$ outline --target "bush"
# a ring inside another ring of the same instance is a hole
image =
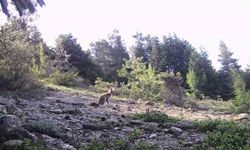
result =
[[[116,87],[116,84],[114,83],[106,82],[101,79],[102,78],[97,78],[95,82],[94,88],[95,92],[101,93],[104,92],[108,91],[109,88]]]
[[[244,125],[238,124],[234,122],[215,120],[213,121],[208,121],[196,122],[196,126],[203,131],[208,131],[207,136],[203,142],[201,146],[194,148],[197,149],[212,149],[225,150],[223,149],[232,150],[248,150],[250,147],[250,126],[248,125]]]
[[[28,26],[26,21],[22,20],[13,19],[11,22],[4,24],[6,25],[1,26],[0,33],[1,38],[0,41],[0,87],[3,88],[10,90],[14,90],[22,88],[25,86],[33,84],[34,79],[33,79],[30,68],[32,63],[31,59],[32,59],[34,51],[35,51],[34,47],[32,46],[29,40],[30,33],[28,30]]]
[[[55,72],[51,74],[47,80],[50,82],[51,82],[58,85],[68,86],[71,85],[71,84],[74,80],[75,79],[77,74],[74,72],[65,72],[63,73],[57,70]]]
[[[165,89],[164,86],[164,82],[161,78],[163,75],[163,73],[157,74],[154,69],[150,65],[148,66],[141,62],[141,59],[137,58],[129,60],[126,60],[125,63],[122,68],[118,72],[119,77],[126,78],[128,79],[128,84],[124,85],[123,83],[123,89],[128,93],[130,98],[137,99],[141,98],[141,99],[145,100],[154,101],[159,100],[163,100],[163,94]]]

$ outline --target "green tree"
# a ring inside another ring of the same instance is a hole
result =
[[[186,80],[186,75],[188,71],[190,58],[191,58],[191,55],[194,50],[194,49],[186,40],[182,40],[175,35],[171,36],[170,34],[167,38],[166,36],[163,37],[162,48],[164,52],[165,53],[163,53],[165,57],[163,58],[165,62],[161,70],[169,72],[169,73],[172,72],[175,74],[179,72],[180,72],[182,77],[184,78],[184,83]]]
[[[118,81],[118,84],[121,80],[121,78],[119,78],[117,74],[117,70],[121,68],[124,63],[124,59],[128,59],[129,57],[128,52],[127,54],[126,48],[123,42],[118,30],[114,30],[114,31],[110,36],[109,34],[108,40],[103,39],[99,41],[92,43],[91,44],[91,51],[93,55],[94,62],[99,66],[104,74],[104,79],[108,81]]]
[[[197,97],[196,96],[196,95],[198,91],[197,86],[197,80],[194,70],[191,68],[190,68],[186,76],[186,80],[188,85],[190,89],[188,92],[190,95],[191,96]]]
[[[203,94],[212,98],[216,98],[217,92],[217,84],[216,72],[214,68],[212,67],[211,62],[208,58],[207,52],[201,49],[201,50],[198,54],[195,50],[192,54],[191,57],[189,64],[189,71],[192,70],[193,70],[194,73],[196,78],[195,87],[196,87],[195,91],[197,91],[197,95],[199,92],[199,94],[203,93]],[[187,82],[189,86],[190,88],[190,84]],[[195,89],[191,90],[192,91]],[[201,98],[200,95],[199,97]],[[187,80],[188,82],[188,79]]]
[[[36,9],[35,8],[34,1],[30,0],[12,0],[12,3],[9,4],[13,4],[16,8],[20,16],[22,16],[24,14],[25,10],[28,10],[30,13],[34,13]],[[3,13],[9,17],[10,17],[10,15],[8,7],[9,2],[6,0],[1,0],[0,2]],[[44,6],[45,4],[43,0],[38,0],[36,1],[40,6]]]
[[[141,33],[137,33],[133,36],[135,39],[135,46],[134,44],[131,48],[132,53],[133,51],[133,56],[137,58],[142,58],[142,62],[147,63],[145,64],[149,64],[152,48],[152,44],[151,39],[152,39],[150,35],[145,36]]]
[[[77,39],[75,38],[70,34],[66,34],[62,35],[58,35],[60,36],[56,39],[56,66],[63,72],[73,71],[77,71],[80,76],[91,81],[93,83],[100,73],[100,72],[96,65],[91,61],[90,57],[90,53],[87,53],[82,50],[81,46],[77,43]]]
[[[9,89],[14,90],[25,87],[31,84],[33,80],[31,71],[33,55],[36,50],[31,43],[30,38],[30,27],[27,23],[27,20],[23,19],[19,19],[13,18],[8,22],[0,28],[0,87]]]
[[[246,89],[249,90],[250,90],[250,64],[248,64],[247,67],[244,72],[244,78],[246,82]]]
[[[232,58],[233,53],[231,52],[223,41],[220,41],[219,49],[220,51],[219,57],[218,61],[220,62],[222,66],[219,71],[218,74],[218,94],[220,94],[223,99],[226,100],[230,99],[234,97],[234,93],[233,80],[231,75],[230,72],[231,69],[234,69],[238,71],[240,70],[240,66],[237,63],[237,59]]]
[[[164,70],[166,62],[165,58],[166,56],[166,50],[165,52],[162,48],[162,44],[160,43],[158,38],[157,37],[153,37],[152,39],[151,37],[152,48],[150,56],[150,65],[152,65],[152,66],[156,71],[160,72],[164,72],[166,70]]]
[[[122,86],[128,91],[128,95],[132,98],[136,99],[141,98],[144,100],[148,100],[152,101],[159,100],[163,100],[164,86],[164,82],[162,78],[165,74],[163,73],[157,74],[151,65],[146,66],[146,64],[142,62],[142,58],[134,58],[136,59],[131,59],[126,61],[122,68],[118,71],[118,75],[121,77],[126,77],[128,80],[128,84]]]

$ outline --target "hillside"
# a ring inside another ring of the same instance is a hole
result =
[[[189,149],[193,146],[201,144],[205,137],[205,132],[202,132],[195,127],[192,121],[196,120],[213,119],[226,119],[228,120],[237,118],[239,115],[228,114],[211,110],[197,110],[180,108],[175,106],[164,106],[161,104],[148,105],[144,102],[118,99],[111,99],[111,103],[96,108],[91,106],[91,102],[96,102],[99,98],[95,95],[63,92],[51,90],[53,91],[47,91],[48,95],[40,99],[23,99],[19,98],[13,99],[0,97],[0,111],[2,115],[0,119],[1,141],[5,141],[5,150],[13,144],[16,146],[24,142],[19,139],[27,138],[40,143],[42,149],[63,149],[67,150],[80,149],[81,145],[93,144],[94,140],[110,143],[115,139],[125,140],[135,133],[134,142],[144,141],[148,147],[153,144],[157,145],[159,149],[172,150]],[[151,120],[132,120],[130,116],[137,114],[146,113],[158,114],[158,119],[157,116],[154,122],[147,122]],[[166,121],[161,121],[161,114],[166,114],[171,117]],[[180,119],[171,119],[173,117]],[[8,144],[7,140],[11,140]]]

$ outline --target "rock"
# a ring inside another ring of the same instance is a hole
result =
[[[192,142],[187,142],[183,143],[183,146],[185,147],[189,147],[194,145],[194,143]]]
[[[91,106],[96,108],[99,107],[99,104],[95,102],[90,103],[90,107]]]
[[[175,127],[171,127],[170,130],[170,132],[176,136],[182,135],[180,134],[184,131],[182,129]]]
[[[158,123],[150,122],[148,122],[146,123],[140,127],[147,131],[152,132],[153,132],[159,129],[158,127]]]
[[[135,105],[137,103],[133,100],[131,100],[130,99],[129,104],[131,104]]]
[[[52,150],[56,150],[60,149],[65,150],[77,150],[72,146],[63,142],[62,140],[50,137],[50,136],[45,135],[41,135],[42,140],[45,142],[46,148],[47,149]]]
[[[249,117],[247,113],[243,113],[236,115],[234,118],[234,120],[238,121],[246,119],[250,118]]]
[[[101,121],[106,121],[106,118],[105,117],[101,117]]]
[[[4,141],[2,149],[5,150],[12,150],[20,148],[20,150],[23,143],[23,141],[19,140],[9,140],[5,142]]]
[[[7,112],[6,107],[4,105],[0,105],[0,114],[6,114]]]
[[[20,119],[17,116],[13,115],[5,115],[1,117],[0,118],[0,136],[3,135],[7,135],[11,132],[15,132],[17,130],[21,130],[21,128],[22,128]]]
[[[115,127],[114,130],[120,130],[122,128],[118,127]]]
[[[65,115],[64,119],[69,120],[71,120],[71,117],[69,115]]]
[[[89,123],[86,123],[82,124],[83,129],[98,130],[110,129],[113,128],[109,125],[105,125],[95,124]]]
[[[65,109],[64,108],[63,113],[72,114],[76,115],[77,114],[81,114],[81,111],[77,109]]]
[[[128,123],[131,125],[144,125],[142,124],[146,123],[141,120],[132,120]]]
[[[127,111],[132,111],[132,110],[131,106],[127,106]]]
[[[63,150],[78,150],[76,149],[71,145],[64,143],[63,143],[61,147]]]
[[[121,124],[118,120],[114,119],[108,119],[107,118],[106,123],[114,127],[121,126]]]
[[[179,128],[183,130],[191,129],[195,128],[195,126],[193,122],[189,121],[183,121],[185,120],[177,122],[174,126]]]
[[[50,110],[51,113],[60,114],[62,114],[64,112],[60,109],[53,109],[55,110]]]
[[[154,102],[148,101],[147,102],[146,100],[145,105],[151,106],[154,106]]]
[[[125,125],[122,129],[123,132],[128,133],[132,132],[134,130],[131,128],[126,126]]]
[[[171,131],[168,129],[163,129],[164,134],[165,133],[169,133]]]
[[[15,104],[11,103],[9,103],[5,105],[6,109],[9,114],[15,114],[16,110],[17,109]]]
[[[149,138],[157,138],[157,134],[153,133],[154,134],[151,134]]]

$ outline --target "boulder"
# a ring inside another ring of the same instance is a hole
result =
[[[3,135],[7,135],[11,132],[14,132],[18,130],[21,130],[22,128],[20,119],[18,117],[14,115],[5,115],[1,117],[0,118],[0,136]]]
[[[0,114],[6,114],[7,112],[6,107],[4,105],[0,105]]]
[[[182,135],[180,134],[184,131],[182,129],[175,127],[171,127],[169,131],[176,136]]]

